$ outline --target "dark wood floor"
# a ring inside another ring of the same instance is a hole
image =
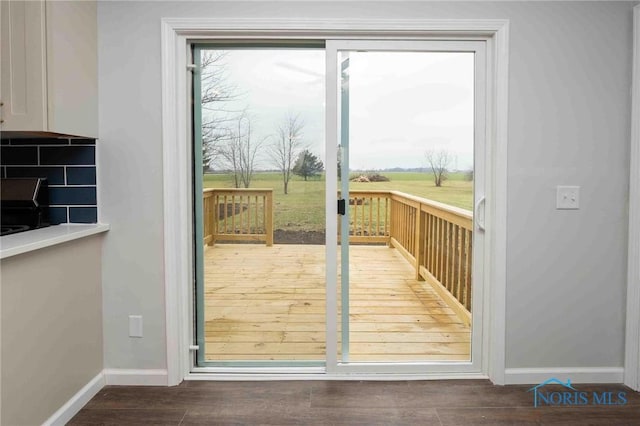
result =
[[[220,424],[241,425],[329,425],[474,425],[526,425],[530,424],[579,425],[640,425],[640,395],[621,385],[574,385],[578,391],[625,392],[629,403],[623,406],[533,407],[533,394],[527,391],[531,386],[493,386],[489,381],[469,380],[449,381],[408,381],[386,382],[330,381],[250,382],[186,382],[176,387],[121,387],[107,386],[80,411],[69,424],[74,425],[212,425]],[[562,390],[550,387],[546,390]]]

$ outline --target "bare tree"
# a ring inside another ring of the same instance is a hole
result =
[[[425,154],[426,159],[434,177],[434,182],[436,187],[441,187],[444,180],[447,180],[448,167],[455,157],[455,156],[446,150],[428,150]]]
[[[284,118],[282,123],[277,129],[275,142],[272,146],[270,152],[271,159],[282,175],[284,194],[288,194],[288,185],[292,175],[293,167],[302,148],[302,131],[305,123],[300,119],[299,115],[295,115],[289,114]]]
[[[201,86],[202,129],[203,167],[205,171],[209,169],[211,164],[217,161],[221,156],[223,148],[234,138],[234,133],[231,129],[242,114],[243,110],[235,110],[230,106],[230,102],[237,100],[241,95],[239,88],[230,82],[225,58],[228,52],[219,50],[202,50],[200,74]]]
[[[256,156],[264,140],[256,142],[252,139],[250,118],[244,113],[238,118],[237,125],[237,130],[231,131],[229,140],[219,150],[220,155],[226,162],[233,174],[234,186],[238,189],[241,185],[245,188],[249,188],[256,166]]]

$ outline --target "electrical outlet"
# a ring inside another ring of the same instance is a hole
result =
[[[580,186],[557,186],[557,192],[556,209],[579,209],[579,194]]]
[[[140,315],[129,315],[129,337],[135,337],[139,338],[143,337],[143,317]]]

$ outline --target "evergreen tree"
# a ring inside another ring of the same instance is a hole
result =
[[[309,150],[305,150],[300,153],[293,169],[294,174],[303,177],[306,182],[309,177],[318,176],[324,169],[323,163],[313,154]]]

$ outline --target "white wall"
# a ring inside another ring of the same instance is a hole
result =
[[[101,220],[112,225],[104,246],[104,304],[105,368],[166,368],[164,328],[161,105],[160,18],[165,17],[206,16],[228,17],[411,18],[497,18],[510,20],[510,68],[507,309],[507,366],[511,368],[556,367],[620,367],[623,361],[626,259],[627,204],[633,2],[497,3],[366,2],[301,2],[203,3],[181,2],[100,2],[99,11],[100,182]],[[577,211],[555,211],[555,186],[559,184],[581,185],[581,209]],[[145,338],[131,340],[127,335],[127,318],[131,313],[144,315]]]

